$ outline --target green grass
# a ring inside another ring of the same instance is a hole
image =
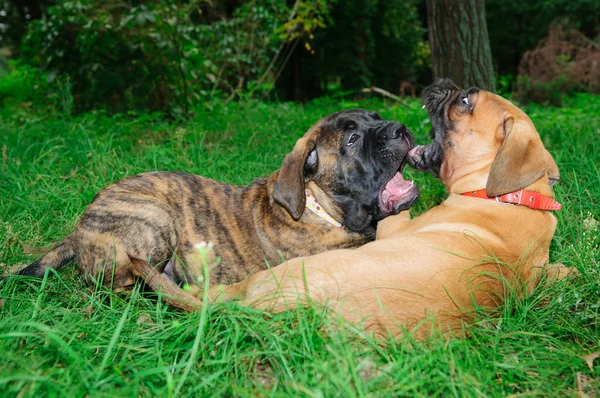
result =
[[[371,340],[347,325],[337,329],[318,308],[299,309],[274,316],[229,304],[209,307],[206,313],[185,314],[173,312],[161,302],[135,292],[119,295],[84,285],[71,267],[42,281],[13,277],[0,281],[0,396],[299,396],[332,397],[367,396],[382,397],[439,395],[448,396],[574,396],[580,391],[596,395],[600,390],[600,364],[591,369],[580,356],[599,350],[600,261],[599,235],[600,203],[600,97],[582,95],[568,100],[563,109],[532,106],[526,108],[561,170],[562,180],[555,192],[564,209],[557,213],[559,226],[551,247],[551,261],[578,268],[579,277],[538,287],[529,297],[511,299],[495,313],[480,313],[467,338],[444,339],[437,336],[421,343],[406,339],[385,344]],[[99,189],[125,176],[149,170],[184,170],[236,184],[245,184],[276,169],[297,138],[320,117],[339,109],[359,106],[380,111],[383,117],[403,121],[415,134],[419,143],[427,142],[428,120],[418,101],[410,101],[406,107],[374,100],[357,103],[323,100],[305,106],[251,102],[210,105],[189,122],[177,125],[149,115],[130,119],[91,113],[77,118],[41,117],[29,111],[4,112],[0,124],[0,210],[0,262],[6,266],[26,263],[35,258],[24,253],[20,242],[35,246],[47,246],[65,237],[82,211]],[[431,177],[409,169],[423,193],[414,213],[421,213],[444,199],[443,186]]]

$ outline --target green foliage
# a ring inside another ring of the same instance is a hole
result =
[[[394,0],[379,1],[377,11],[373,20],[373,30],[375,38],[375,56],[373,60],[373,84],[379,87],[385,88],[393,92],[397,92],[402,80],[415,82],[430,74],[431,66],[431,57],[429,45],[422,40],[426,30],[421,26],[417,9],[418,1]]]
[[[75,103],[79,110],[105,107],[109,111],[116,112],[131,109],[143,111],[171,111],[182,114],[188,108],[190,76],[187,70],[190,60],[185,57],[184,49],[193,44],[189,42],[190,26],[184,22],[187,17],[175,4],[163,3],[159,5],[152,4],[130,7],[123,3],[83,0],[63,3],[48,9],[47,18],[31,23],[22,47],[22,54],[25,61],[50,71],[50,81],[57,76],[68,75],[72,83]]]
[[[334,32],[334,38],[327,38],[331,44],[328,50],[337,55],[330,60],[334,63],[335,74],[339,75],[342,89],[347,90],[357,90],[374,85],[397,93],[402,80],[416,81],[430,66],[429,48],[423,41],[424,30],[419,21],[416,5],[417,1],[394,0],[390,1],[372,0],[353,0],[352,4],[342,3],[332,11],[336,24],[331,28]]]
[[[189,50],[198,54],[197,60],[202,62],[193,66],[195,74],[206,76],[208,85],[202,93],[205,98],[209,92],[212,95],[218,91],[225,93],[241,92],[245,88],[259,89],[259,80],[267,72],[267,68],[281,41],[285,39],[285,34],[278,32],[289,13],[289,9],[285,6],[285,2],[276,1],[266,2],[250,2],[237,8],[230,18],[219,20],[211,24],[202,24],[197,26],[197,44]]]
[[[257,82],[267,71],[269,64],[286,33],[280,30],[291,13],[285,1],[251,1],[242,3],[229,17],[207,22],[203,15],[202,2],[182,3],[176,0],[160,2],[148,2],[135,6],[116,0],[79,0],[62,2],[48,9],[45,18],[31,23],[22,45],[23,60],[50,72],[49,79],[68,75],[73,88],[74,105],[77,111],[104,108],[111,112],[122,112],[133,110],[144,112],[162,111],[174,115],[188,115],[192,103],[196,104],[215,95],[236,93],[248,87],[256,88]],[[322,25],[327,12],[317,3],[314,13],[311,2],[299,2],[301,15],[312,22],[301,32],[308,33]]]
[[[518,90],[516,97],[519,101],[524,103],[533,102],[544,104],[549,104],[555,106],[561,106],[563,98],[566,94],[572,94],[577,91],[577,85],[564,76],[560,76],[549,82],[535,80],[528,76],[518,76],[517,83]]]
[[[27,22],[40,18],[42,13],[50,6],[54,5],[61,0],[0,0],[0,48],[8,48],[13,54],[18,55],[21,41],[25,33]]]
[[[562,109],[531,104],[525,108],[560,167],[562,180],[554,189],[563,209],[556,213],[558,228],[551,247],[550,261],[578,268],[580,275],[555,284],[545,283],[528,296],[512,296],[496,313],[479,313],[476,324],[468,329],[469,337],[445,339],[435,335],[424,341],[380,342],[364,336],[346,324],[337,325],[319,308],[308,308],[272,315],[231,305],[210,306],[205,323],[199,313],[180,313],[172,311],[154,296],[135,291],[118,295],[80,282],[72,267],[57,275],[50,274],[46,282],[24,278],[0,280],[0,396],[172,396],[183,377],[183,370],[192,363],[180,396],[378,396],[575,396],[580,392],[592,395],[600,389],[600,365],[597,360],[591,370],[580,356],[597,351],[600,338],[599,209],[600,185],[599,96],[579,95],[565,99]],[[378,100],[337,102],[323,98],[305,105],[210,101],[186,123],[175,123],[153,115],[125,118],[95,112],[72,117],[53,118],[35,114],[24,120],[0,117],[0,210],[0,262],[12,266],[34,259],[23,252],[20,242],[38,246],[48,246],[67,235],[81,212],[101,188],[123,177],[149,170],[184,170],[236,184],[245,184],[278,168],[298,137],[322,116],[342,108],[361,107],[379,111],[384,118],[402,120],[415,134],[417,143],[428,143],[430,122],[419,100],[408,100],[405,106]],[[430,176],[408,168],[404,172],[420,186],[422,195],[413,213],[418,214],[439,203],[446,196],[440,183]],[[200,329],[203,338],[194,357],[194,340]]]
[[[328,50],[335,55],[331,57],[334,63],[335,73],[339,76],[342,89],[347,90],[357,90],[371,85],[373,74],[371,62],[375,59],[375,40],[373,28],[373,20],[377,15],[379,0],[351,0],[340,4],[331,12],[336,23],[333,27],[333,37],[325,37],[330,43]]]
[[[299,1],[269,0],[245,0],[228,5],[203,1],[173,0],[150,2],[111,0],[66,0],[46,9],[44,18],[30,23],[21,47],[22,61],[49,72],[49,84],[55,79],[71,82],[74,112],[103,108],[110,112],[163,112],[175,116],[188,116],[194,105],[216,96],[267,95],[277,83],[281,96],[286,99],[307,100],[325,93],[330,83],[339,83],[342,90],[356,91],[373,84],[396,93],[402,80],[414,82],[429,73],[429,53],[417,9],[418,1],[353,0],[349,3],[330,0]]]
[[[338,0],[314,0],[316,1],[304,2],[299,1],[295,3],[289,20],[278,29],[280,38],[289,42],[298,39],[306,39],[306,35],[311,39],[311,34],[316,30],[326,27],[326,22],[330,23],[329,14],[329,6]]]
[[[14,110],[27,102],[31,102],[35,96],[35,92],[40,92],[47,93],[46,75],[35,68],[27,65],[23,65],[13,62],[0,74],[0,100],[1,108],[9,108]]]
[[[52,117],[70,117],[73,112],[73,98],[71,94],[71,84],[68,76],[56,78],[49,82],[48,75],[37,68],[17,62],[11,61],[6,70],[0,73],[0,116],[16,120],[24,121],[33,114],[38,115],[42,114]]]
[[[326,93],[331,83],[337,84],[342,91],[355,93],[366,87],[374,85],[398,94],[401,80],[417,82],[430,73],[429,47],[423,40],[425,32],[418,17],[417,0],[404,1],[398,0],[389,1],[375,0],[349,0],[332,4],[330,12],[331,23],[314,34],[314,41],[303,49],[300,45],[282,72],[282,77],[277,83],[281,96],[285,99],[310,99]]]
[[[496,93],[504,97],[510,97],[515,84],[515,75],[509,74],[504,75],[495,75],[495,83]]]

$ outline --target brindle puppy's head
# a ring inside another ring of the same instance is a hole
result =
[[[474,88],[463,90],[459,88],[449,79],[437,79],[433,84],[425,89],[423,93],[424,104],[431,118],[433,142],[426,146],[419,146],[410,151],[408,162],[417,169],[429,172],[442,180],[450,193],[460,193],[485,187],[488,196],[496,196],[522,189],[543,178],[547,184],[552,185],[559,179],[558,169],[552,157],[544,147],[532,122],[526,114],[507,100],[495,94]]]
[[[292,152],[287,155],[280,170],[273,192],[275,201],[286,209],[296,221],[301,217],[305,208],[305,188],[307,183],[311,182],[317,186],[339,210],[343,217],[343,224],[350,230],[360,232],[373,227],[374,223],[390,214],[395,214],[410,207],[418,197],[419,191],[413,183],[402,178],[401,172],[406,160],[407,153],[414,145],[413,136],[405,126],[397,122],[382,120],[378,113],[358,109],[338,112],[324,118],[314,125],[296,144]]]

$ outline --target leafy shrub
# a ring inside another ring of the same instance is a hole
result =
[[[32,66],[15,61],[10,61],[6,70],[0,72],[0,116],[14,119],[22,123],[29,121],[33,117],[40,117],[63,118],[71,116],[74,108],[71,83],[68,76],[55,77],[50,82],[48,74]]]
[[[10,62],[8,68],[1,73],[0,78],[0,108],[10,109],[14,112],[21,108],[29,108],[33,106],[42,107],[49,105],[47,101],[49,92],[46,75],[36,68],[14,62]]]
[[[220,20],[211,24],[204,24],[197,27],[198,45],[189,50],[199,55],[202,51],[203,57],[196,58],[203,63],[195,65],[197,71],[204,74],[210,84],[207,88],[210,94],[218,90],[228,93],[233,93],[244,87],[256,88],[257,82],[267,70],[269,64],[281,42],[286,37],[280,37],[278,30],[282,28],[289,12],[284,2],[279,1],[261,2],[267,5],[259,5],[251,3],[243,5],[235,10],[230,18]]]
[[[429,76],[431,72],[431,57],[429,44],[422,40],[426,31],[421,24],[417,10],[418,1],[394,0],[378,1],[378,10],[372,24],[375,37],[375,56],[373,64],[373,79],[372,84],[389,89],[397,93],[403,81],[415,82],[419,80],[430,81]]]
[[[495,83],[496,93],[504,97],[508,97],[512,95],[514,88],[516,77],[512,74],[507,74],[503,75],[495,75]]]
[[[215,96],[235,97],[247,93],[270,93],[276,82],[284,99],[307,100],[323,94],[332,83],[347,91],[356,91],[373,84],[396,93],[404,81],[416,82],[429,72],[429,46],[423,41],[424,31],[418,16],[417,1],[352,0],[348,3],[329,0],[288,1],[284,0],[242,0],[228,3],[186,0],[144,1],[122,0],[67,0],[46,9],[44,18],[30,23],[21,48],[22,60],[47,71],[50,83],[57,79],[65,84],[69,82],[72,89],[72,110],[106,109],[110,112],[164,112],[174,116],[187,115],[195,105]]]
[[[161,111],[174,115],[189,114],[191,104],[213,95],[221,93],[231,94],[253,84],[264,74],[270,61],[286,34],[278,30],[289,19],[290,11],[285,1],[246,2],[237,7],[229,18],[223,18],[207,23],[198,2],[181,3],[174,0],[159,2],[145,2],[135,7],[123,1],[80,0],[64,2],[48,9],[46,17],[31,23],[22,45],[22,56],[25,61],[50,72],[50,80],[60,75],[68,75],[73,86],[74,105],[77,110],[104,108],[112,112],[135,110],[146,112]],[[308,17],[312,15],[311,7],[305,5],[302,9]]]
[[[420,20],[417,7],[419,2],[415,0],[348,0],[332,3],[330,13],[331,23],[316,33],[313,43],[308,47],[299,46],[282,72],[282,78],[277,82],[280,94],[285,99],[310,99],[326,93],[332,84],[344,91],[359,91],[364,88],[374,85],[395,93],[399,92],[402,81],[430,81],[430,56],[428,44],[423,41],[425,31]]]
[[[46,9],[50,6],[56,4],[59,0],[0,0],[0,48],[9,49],[13,54],[18,56],[19,46],[26,29],[27,22],[32,20],[39,19]]]
[[[31,23],[22,46],[22,56],[28,62],[49,71],[50,81],[63,74],[70,76],[77,109],[88,109],[105,106],[109,111],[124,111],[131,108],[146,111],[160,110],[167,111],[173,109],[180,112],[186,105],[186,99],[182,94],[187,87],[185,67],[182,51],[189,28],[185,23],[179,23],[182,18],[173,5],[156,6],[152,4],[130,7],[118,3],[84,0],[75,2],[65,2],[49,9],[46,18]]]
[[[522,75],[517,77],[517,84],[518,90],[515,97],[522,102],[534,102],[544,104],[549,104],[555,106],[562,106],[562,96],[571,92],[572,92],[572,83],[563,75],[556,78],[548,82],[532,79],[531,77]]]

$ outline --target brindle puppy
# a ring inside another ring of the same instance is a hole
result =
[[[107,286],[115,288],[130,286],[136,277],[143,277],[152,288],[168,293],[182,291],[176,286],[185,283],[194,285],[201,274],[202,265],[194,245],[204,241],[215,243],[214,257],[208,260],[211,265],[219,263],[211,269],[211,284],[239,282],[256,270],[281,263],[285,259],[314,254],[333,249],[355,247],[374,239],[376,223],[383,218],[407,208],[419,197],[415,186],[410,195],[404,195],[406,183],[400,173],[413,142],[412,134],[400,123],[382,120],[377,113],[360,110],[352,110],[335,113],[319,121],[298,141],[291,153],[287,155],[280,170],[265,178],[259,178],[247,187],[234,186],[190,174],[171,172],[154,172],[137,175],[111,185],[99,193],[85,210],[73,232],[44,256],[18,273],[41,278],[47,268],[59,269],[69,263],[75,263],[86,280],[100,280]],[[307,209],[307,192],[319,202],[311,205],[317,212]]]

